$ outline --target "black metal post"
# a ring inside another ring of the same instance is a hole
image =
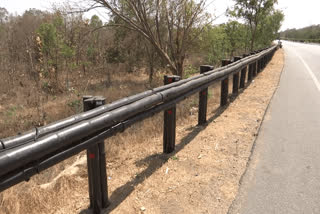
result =
[[[233,93],[232,91],[233,95],[239,94],[238,93],[239,87],[240,71],[236,73],[233,76]],[[234,58],[234,62],[238,61],[243,57],[237,56],[235,56]]]
[[[247,66],[245,67],[241,70],[240,84],[240,88],[243,89],[245,87],[245,83],[247,71]]]
[[[229,86],[229,77],[227,77],[221,81],[221,93],[220,106],[225,106],[228,102],[228,96],[229,92],[228,94]],[[231,60],[227,59],[223,59],[225,60],[222,60],[222,66],[225,66],[231,63]]]
[[[108,192],[107,177],[106,160],[105,145],[104,140],[97,144],[99,148],[99,156],[100,168],[101,188],[102,204],[102,208],[107,208],[109,204],[108,197]],[[96,97],[95,102],[95,107],[99,107],[100,106],[105,105],[105,98],[103,97]]]
[[[172,107],[164,111],[164,125],[163,144],[163,152],[167,154],[168,154],[174,151],[175,149],[176,126],[176,104]],[[180,76],[166,76],[168,75],[164,76],[164,84],[166,85],[175,82],[179,81],[181,78]]]
[[[94,214],[100,214],[108,205],[107,179],[106,169],[105,148],[104,141],[103,141],[87,149],[87,160],[88,174],[89,190],[90,204],[89,209],[91,209]],[[84,111],[88,111],[95,108],[105,104],[105,98],[101,97],[83,96],[83,103]]]
[[[248,67],[248,82],[251,82],[253,78],[253,68],[252,64],[249,64]]]
[[[240,83],[240,88],[244,88],[245,86],[246,76],[248,68],[248,66],[247,66],[243,68],[241,72]],[[248,55],[247,54],[243,54],[243,58],[246,58]]]
[[[256,76],[256,63],[255,62],[251,64],[252,68],[252,78],[254,79]]]
[[[251,65],[251,81],[256,75],[256,62],[253,62]],[[252,52],[249,54],[254,55],[256,54],[256,52]],[[250,73],[250,68],[249,71]]]
[[[256,62],[253,62],[252,65],[252,77],[255,78],[257,74],[256,71]]]
[[[198,118],[198,125],[202,125],[206,123],[207,119],[206,120],[207,112],[207,108],[208,92],[208,88],[205,89],[199,92],[199,101]],[[202,74],[209,71],[214,69],[214,67],[209,65],[201,65],[200,68],[200,74]]]
[[[258,71],[259,73],[262,72],[262,58],[260,58],[258,62]]]
[[[246,70],[248,74],[247,77],[247,82],[251,82],[252,80],[252,71],[251,66],[252,65],[248,64]],[[250,54],[243,54],[244,57],[246,57],[250,56]],[[244,87],[246,85],[243,85],[243,89]]]
[[[255,78],[257,76],[258,72],[258,66],[257,68],[258,61],[255,61],[254,64],[254,72]]]

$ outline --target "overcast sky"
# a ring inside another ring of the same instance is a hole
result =
[[[278,0],[279,4],[275,7],[284,11],[285,17],[281,30],[284,30],[288,28],[299,28],[307,26],[316,24],[320,24],[320,1],[318,0]],[[26,10],[30,8],[35,8],[44,10],[46,9],[50,9],[50,5],[53,3],[59,3],[64,1],[62,0],[0,0],[0,7],[4,7],[11,13],[15,13],[22,14]],[[227,21],[227,17],[219,15],[224,13],[228,7],[233,5],[233,0],[208,0],[208,2],[212,2],[209,9],[215,16],[219,16],[215,23],[221,23]],[[99,11],[97,13],[103,14],[103,12]]]

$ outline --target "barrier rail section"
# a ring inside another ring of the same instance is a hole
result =
[[[222,61],[223,66],[216,69],[209,65],[200,66],[200,75],[181,80],[179,76],[165,76],[164,81],[165,85],[154,89],[149,90],[105,105],[105,98],[87,96],[83,97],[84,112],[16,136],[0,140],[0,192],[21,182],[27,181],[34,175],[87,149],[88,176],[90,203],[89,208],[95,213],[101,213],[108,205],[106,165],[104,139],[123,131],[130,126],[164,110],[163,153],[171,153],[175,150],[176,104],[194,94],[199,92],[199,103],[198,120],[199,126],[206,123],[208,87],[221,80],[221,96],[220,105],[225,106],[228,102],[229,93],[228,89],[229,77],[233,74],[233,87],[232,94],[237,95],[240,89],[244,88],[265,67],[279,47],[274,45],[272,47],[247,54],[240,57],[234,57],[233,61],[227,60]]]

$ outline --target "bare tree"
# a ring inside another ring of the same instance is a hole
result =
[[[97,4],[92,5],[92,7],[106,7],[115,16],[119,18],[123,21],[123,24],[116,24],[138,32],[146,39],[149,41],[158,53],[168,65],[174,74],[182,76],[184,61],[188,52],[194,41],[200,33],[203,26],[210,21],[209,15],[205,13],[206,0],[201,0],[197,1],[193,0],[126,0],[122,1],[104,0],[91,0]]]
[[[3,24],[6,20],[7,22],[8,16],[8,10],[7,12],[6,8],[4,8],[0,7],[0,24]]]

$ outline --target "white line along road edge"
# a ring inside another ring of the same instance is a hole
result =
[[[320,92],[320,84],[314,73],[308,65],[304,60],[297,52],[293,50],[294,54],[299,58],[307,70],[315,84],[319,92]]]

